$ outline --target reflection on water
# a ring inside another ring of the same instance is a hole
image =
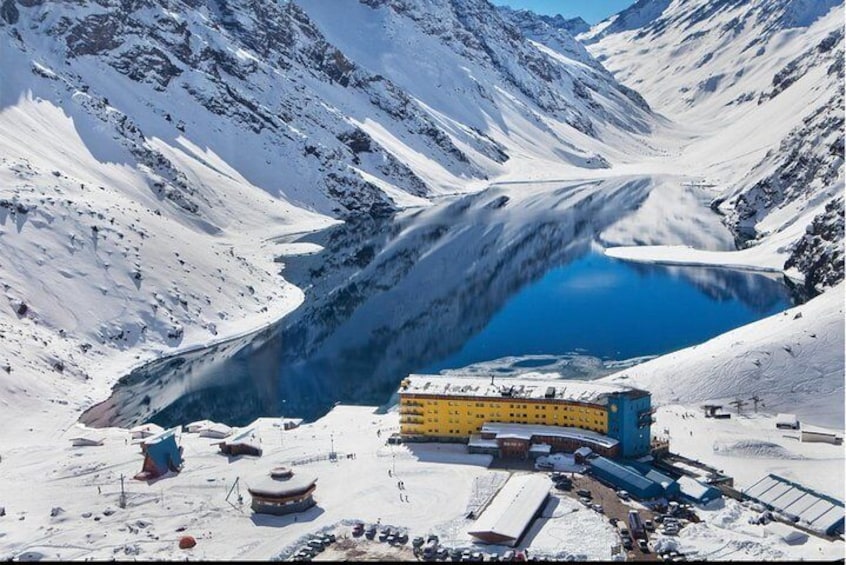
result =
[[[696,343],[789,306],[787,287],[767,276],[717,269],[662,267],[624,263],[590,252],[595,234],[639,204],[647,194],[646,186],[634,181],[624,186],[588,182],[516,201],[494,190],[388,219],[362,218],[309,237],[326,249],[317,255],[286,259],[285,277],[305,290],[305,304],[275,326],[251,336],[142,367],[121,381],[111,398],[84,415],[82,420],[95,425],[128,424],[151,420],[166,426],[206,418],[241,426],[260,416],[296,416],[314,420],[324,414],[336,403],[380,405],[389,399],[402,378],[409,372],[439,370],[507,356],[564,354],[578,350],[597,357],[616,359],[658,354]]]

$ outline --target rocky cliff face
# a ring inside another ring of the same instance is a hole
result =
[[[693,126],[702,141],[695,140],[681,151],[693,155],[691,167],[720,188],[712,207],[723,214],[740,247],[759,246],[771,249],[804,276],[810,288],[819,291],[843,279],[843,270],[824,265],[823,257],[833,255],[818,244],[823,240],[835,248],[843,242],[826,239],[842,232],[842,219],[834,213],[844,185],[843,7],[841,2],[800,0],[685,2],[677,0],[642,0],[580,36],[592,53],[624,83],[637,89],[655,109],[685,127]],[[812,245],[806,232],[823,238]]]

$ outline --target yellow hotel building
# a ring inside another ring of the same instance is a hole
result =
[[[651,396],[648,392],[628,387],[584,381],[566,381],[558,379],[534,379],[462,377],[433,375],[409,375],[401,384],[399,391],[400,434],[406,441],[465,441],[475,434],[480,434],[485,423],[501,423],[552,426],[587,430],[619,440],[621,456],[632,457],[648,453],[652,419]]]

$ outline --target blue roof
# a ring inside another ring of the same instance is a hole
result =
[[[665,487],[670,485],[674,482],[674,479],[654,469],[651,469],[644,475],[649,479]]]
[[[588,460],[591,467],[595,468],[624,482],[644,492],[656,486],[660,487],[660,485],[629,468],[614,462],[604,457],[599,456]]]
[[[151,462],[155,467],[155,471],[159,474],[165,473],[169,470],[178,471],[182,464],[181,450],[177,444],[173,430],[159,435],[151,442],[146,444],[146,452],[145,469],[147,466],[147,461]]]

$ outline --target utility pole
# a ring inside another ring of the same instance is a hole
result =
[[[280,431],[280,446],[284,446],[284,438],[285,424],[284,415],[285,409],[284,411],[286,400],[282,399],[282,414],[280,414],[280,422],[281,426]]]
[[[736,407],[738,415],[742,412],[741,411],[742,407],[748,405],[748,402],[738,399],[735,400],[728,403]]]
[[[763,408],[765,405],[762,400],[757,394],[752,396],[750,400],[754,403],[754,410],[756,414],[757,412],[759,402]]]
[[[126,507],[126,495],[124,485],[124,478],[125,478],[123,474],[120,475],[121,488],[121,492],[119,500],[119,505],[122,509]]]

